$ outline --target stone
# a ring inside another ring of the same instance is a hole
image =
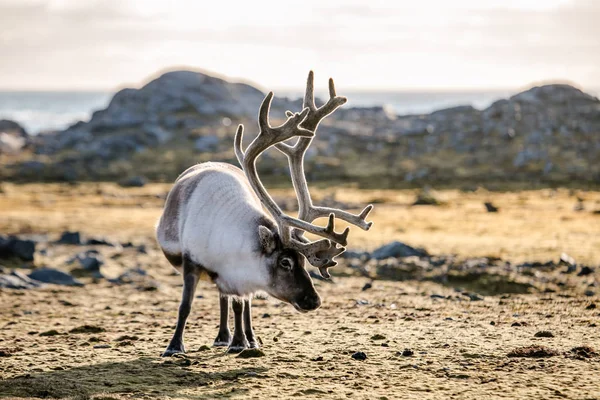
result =
[[[39,287],[43,285],[39,282],[38,282],[31,279],[19,271],[14,270],[7,274],[0,274],[0,288],[11,289],[31,289]]]
[[[71,264],[77,262],[82,270],[89,273],[97,273],[96,275],[100,278],[100,267],[104,264],[104,260],[97,250],[88,250],[78,254],[67,261],[67,263]]]
[[[429,255],[424,249],[416,248],[410,246],[405,244],[398,241],[394,241],[377,249],[371,253],[371,257],[377,260],[381,260],[389,258],[399,258],[416,256],[417,257],[425,257]]]
[[[94,246],[98,246],[102,245],[103,246],[118,247],[118,244],[116,243],[103,238],[89,238],[84,244]]]
[[[30,278],[37,281],[52,284],[62,285],[69,286],[84,286],[82,282],[79,281],[69,274],[56,269],[50,268],[41,268],[35,270],[27,276]]]
[[[494,205],[490,202],[485,202],[484,205],[486,208],[487,212],[494,213],[498,212],[499,210],[499,208]]]
[[[367,359],[367,355],[363,352],[359,352],[361,351],[353,353],[351,357],[356,360],[365,360]]]
[[[79,232],[76,232],[66,231],[62,233],[60,239],[56,242],[59,244],[76,245],[80,245],[82,244],[81,240],[81,236]]]
[[[0,154],[14,154],[18,153],[27,145],[29,137],[24,128],[14,121],[4,119],[0,121]]]
[[[142,187],[146,185],[147,181],[146,177],[140,176],[132,176],[134,177],[127,178],[120,181],[119,180],[119,185],[122,187]]]
[[[8,237],[0,236],[0,259],[18,258],[23,261],[27,261],[29,262],[34,260],[35,248],[35,242],[31,240],[24,240],[17,238],[13,236]]]
[[[586,276],[594,273],[595,272],[594,268],[592,268],[588,266],[583,266],[577,276]]]

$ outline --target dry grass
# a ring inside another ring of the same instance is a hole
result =
[[[347,188],[336,190],[337,199],[358,203],[377,202],[372,216],[375,226],[369,233],[354,228],[350,237],[350,248],[371,249],[394,240],[404,241],[412,245],[424,247],[434,254],[456,254],[460,256],[496,256],[517,262],[524,261],[557,259],[564,251],[581,263],[600,264],[600,214],[593,212],[600,209],[600,192],[571,192],[565,189],[499,193],[482,190],[467,193],[454,190],[441,191],[434,194],[446,204],[442,206],[411,206],[416,194],[415,190],[360,190]],[[147,238],[153,236],[153,230],[170,184],[154,184],[141,188],[124,189],[109,183],[75,185],[57,184],[2,185],[0,196],[0,233],[59,233],[65,230],[77,230],[96,235],[106,235],[125,240],[138,237]],[[499,213],[488,213],[482,204],[490,200],[501,209]],[[314,190],[313,197],[318,199],[330,194],[332,190]],[[584,211],[574,211],[578,196],[583,199]],[[290,195],[290,190],[272,190],[278,196]]]

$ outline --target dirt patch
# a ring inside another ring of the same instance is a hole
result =
[[[539,358],[543,358],[552,357],[560,354],[556,351],[543,346],[527,346],[514,349],[507,354],[508,357]]]
[[[72,329],[68,332],[70,333],[77,334],[100,333],[107,331],[104,328],[96,326],[90,325],[84,325]]]
[[[573,357],[577,359],[588,359],[599,356],[598,355],[598,354],[592,347],[588,346],[582,346],[578,347],[575,347],[570,350],[567,354],[567,356],[569,356]]]

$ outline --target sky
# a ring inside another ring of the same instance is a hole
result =
[[[334,77],[338,86],[358,90],[473,90],[522,88],[540,82],[569,81],[583,88],[600,88],[600,1],[594,0],[367,0],[242,1],[153,0],[0,0],[0,90],[110,90],[127,86],[137,87],[164,70],[198,69],[224,76],[231,80],[251,82],[268,89],[301,89],[308,70],[313,69],[319,78]]]

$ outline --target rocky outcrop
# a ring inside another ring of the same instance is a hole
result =
[[[20,152],[29,142],[29,136],[23,127],[14,121],[3,119],[5,120],[0,120],[0,154],[4,153],[13,154]]]
[[[321,123],[317,136],[306,156],[306,168],[310,180],[352,180],[375,186],[417,185],[452,182],[486,184],[491,182],[528,181],[555,183],[600,183],[600,111],[600,100],[568,85],[547,85],[533,88],[496,102],[482,111],[466,105],[420,115],[396,115],[385,107],[341,108]],[[0,171],[6,179],[41,180],[121,180],[139,176],[154,180],[170,181],[193,163],[210,160],[236,163],[232,143],[236,124],[244,122],[247,132],[245,140],[251,140],[256,129],[255,121],[264,93],[248,84],[230,82],[198,72],[179,71],[166,73],[139,89],[125,89],[118,92],[105,110],[95,112],[90,121],[77,123],[64,131],[36,136],[33,145],[36,156],[12,165],[8,171]],[[267,154],[261,158],[262,173],[282,177],[287,169],[285,159]],[[274,98],[271,117],[274,121],[283,119],[285,110],[301,110],[301,100]]]

